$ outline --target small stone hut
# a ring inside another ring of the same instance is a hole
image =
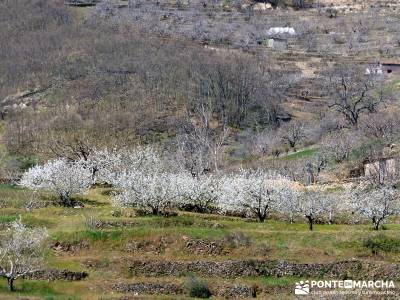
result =
[[[382,66],[383,73],[385,73],[389,75],[393,74],[400,75],[400,60],[398,59],[383,59],[385,60],[381,60],[380,63]]]

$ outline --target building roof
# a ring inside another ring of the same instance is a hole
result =
[[[394,59],[383,59],[379,62],[383,65],[399,65],[400,67],[400,60],[398,59],[392,58]]]

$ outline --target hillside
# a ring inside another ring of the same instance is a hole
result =
[[[236,298],[292,299],[299,282],[323,280],[394,281],[394,289],[352,289],[353,294],[344,294],[346,290],[312,287],[312,296],[330,299],[398,299],[400,283],[399,241],[400,201],[400,105],[400,2],[393,0],[368,1],[354,0],[273,0],[269,1],[237,0],[70,0],[0,0],[0,235],[0,299],[189,299],[193,298],[232,299]],[[19,256],[40,267],[13,267],[13,261]],[[20,274],[10,282],[7,267]]]
[[[136,299],[135,294],[143,295],[138,299],[179,299],[188,293],[187,282],[189,273],[206,282],[214,295],[213,299],[226,298],[252,298],[255,293],[259,299],[291,299],[296,281],[312,278],[340,279],[344,277],[359,280],[374,278],[400,281],[397,248],[383,248],[374,255],[366,242],[374,236],[378,238],[382,233],[372,234],[369,224],[355,225],[356,219],[348,220],[349,224],[317,225],[314,232],[309,232],[305,223],[288,224],[283,218],[276,215],[266,224],[231,217],[186,213],[168,217],[135,216],[133,211],[120,211],[110,206],[109,197],[105,196],[107,189],[95,189],[81,201],[86,205],[83,209],[63,208],[50,206],[36,209],[31,213],[26,213],[22,205],[25,191],[2,185],[0,191],[3,200],[13,199],[1,212],[0,220],[3,225],[21,215],[24,222],[32,226],[46,226],[51,232],[51,251],[49,255],[47,268],[66,269],[70,271],[86,272],[89,276],[83,281],[58,280],[49,282],[45,281],[20,280],[16,282],[16,296],[22,297],[51,299]],[[399,224],[386,225],[384,235],[388,241],[392,239],[398,243]],[[2,300],[12,296],[6,292],[4,280],[1,284],[0,293]],[[261,266],[253,266],[258,262]]]

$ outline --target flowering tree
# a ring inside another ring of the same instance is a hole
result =
[[[276,173],[267,173],[260,170],[255,171],[241,171],[240,173],[233,176],[227,176],[224,178],[220,195],[219,205],[222,211],[239,211],[248,214],[252,214],[257,216],[260,222],[264,222],[267,217],[268,212],[272,209],[279,207],[280,202],[286,194],[285,191],[291,188],[292,182],[286,178]]]
[[[205,212],[209,210],[217,205],[218,195],[221,184],[221,181],[219,177],[215,175],[201,175],[194,177],[190,174],[186,173],[182,173],[178,175],[177,180],[179,196],[182,206],[191,207],[198,212]]]
[[[174,174],[163,172],[145,174],[137,172],[132,172],[130,173],[126,173],[120,176],[116,185],[122,188],[122,192],[116,197],[115,202],[116,205],[125,206],[130,206],[152,211],[151,212],[155,215],[161,211],[176,206],[178,194],[177,176]]]
[[[287,214],[289,223],[293,223],[294,221],[294,215],[299,212],[299,203],[300,193],[297,189],[293,188],[283,189],[281,194],[280,201],[277,203],[276,208],[277,210],[282,213]]]
[[[327,193],[321,190],[316,190],[309,187],[301,194],[301,198],[299,202],[298,211],[303,214],[304,214],[308,221],[309,225],[309,228],[312,232],[314,223],[316,218],[328,212],[330,208],[330,202],[332,199],[327,196]]]
[[[94,176],[93,180],[100,183],[108,183],[114,185],[120,184],[120,176],[124,173],[129,173],[133,174],[134,172],[139,171],[142,173],[152,173],[160,170],[164,165],[158,152],[152,146],[148,146],[144,147],[137,147],[132,150],[109,150],[105,149],[101,150],[95,150],[86,161],[80,161],[87,168],[91,169]]]
[[[391,186],[380,186],[376,187],[372,185],[360,185],[355,190],[350,192],[350,204],[355,211],[372,220],[374,230],[378,230],[381,223],[384,222],[387,217],[400,214],[400,203],[398,191]]]
[[[59,159],[50,161],[43,165],[39,165],[31,168],[23,175],[19,185],[36,190],[42,189],[52,191],[58,195],[60,204],[66,206],[73,206],[74,202],[70,197],[74,194],[79,194],[88,190],[92,183],[92,175],[90,170],[79,163],[74,162],[70,162],[64,159]]]
[[[26,275],[39,270],[42,266],[44,261],[44,242],[47,237],[47,231],[44,229],[30,229],[26,227],[19,221],[14,221],[0,240],[0,277],[6,277],[10,291],[14,291],[14,281],[22,276]]]

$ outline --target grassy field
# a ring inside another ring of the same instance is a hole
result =
[[[399,262],[400,240],[398,236],[400,226],[394,219],[379,232],[372,231],[370,224],[351,225],[339,224],[317,224],[314,231],[310,232],[307,225],[300,215],[293,225],[275,214],[263,224],[247,219],[214,215],[179,212],[177,216],[136,216],[134,210],[121,210],[111,206],[112,202],[107,189],[101,188],[94,189],[82,199],[86,207],[80,209],[57,207],[51,205],[28,212],[24,207],[24,203],[29,197],[29,192],[11,185],[1,185],[0,190],[0,198],[3,202],[3,206],[0,210],[0,226],[4,229],[6,224],[21,216],[23,222],[31,226],[44,226],[48,228],[51,239],[50,244],[60,243],[71,247],[49,250],[47,267],[65,269],[73,271],[86,271],[90,274],[86,280],[77,282],[18,280],[16,284],[17,291],[11,295],[7,290],[5,281],[0,281],[0,299],[11,299],[29,296],[29,299],[96,299],[102,298],[111,299],[123,296],[112,289],[113,285],[120,282],[152,281],[159,279],[150,277],[142,278],[131,275],[123,259],[150,260],[190,261],[211,260],[216,261],[250,259],[284,260],[301,263],[321,263],[345,260],[352,258],[377,261]],[[204,279],[211,286],[236,283],[251,284],[274,291],[282,289],[281,297],[289,296],[294,282],[300,278],[284,277],[244,277],[235,279],[208,278]],[[187,242],[198,239],[218,245],[224,250],[216,253],[206,254],[187,249]],[[380,248],[374,255],[366,240],[383,237],[393,243]],[[183,283],[185,278],[164,276],[162,282]],[[52,198],[48,195],[38,195],[45,201]],[[338,216],[336,220],[341,220],[344,216]],[[159,299],[172,299],[167,296]],[[156,299],[153,295],[148,299]]]

